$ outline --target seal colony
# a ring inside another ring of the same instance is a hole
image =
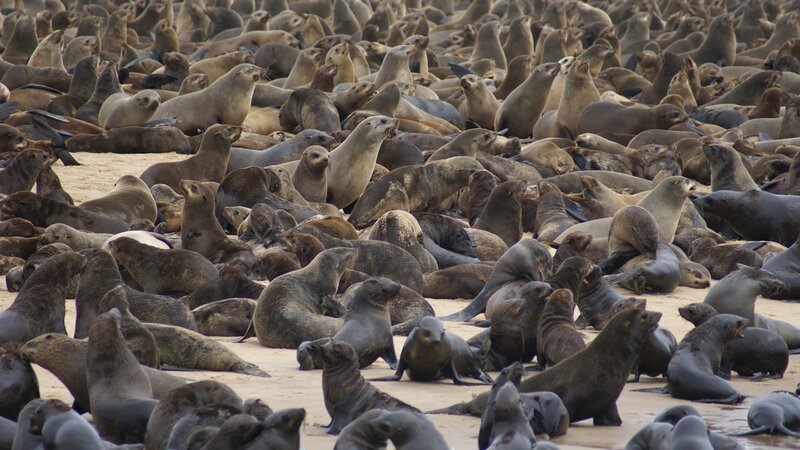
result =
[[[49,0],[2,4],[0,28],[0,263],[7,291],[0,298],[0,448],[292,448],[470,448],[493,448],[555,448],[559,445],[640,448],[740,448],[768,433],[776,446],[800,435],[795,355],[800,347],[798,247],[800,243],[800,3],[780,0],[585,2],[574,0],[231,0],[160,0],[94,3]],[[670,405],[664,394],[694,404]]]

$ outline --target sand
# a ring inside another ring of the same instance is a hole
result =
[[[261,378],[223,372],[174,372],[192,380],[212,379],[228,384],[243,398],[260,398],[274,409],[301,407],[307,410],[306,423],[302,430],[302,446],[307,449],[331,449],[336,438],[326,435],[321,425],[330,422],[323,403],[320,371],[298,371],[294,351],[269,349],[259,346],[255,339],[242,343],[234,343],[232,338],[217,339],[245,359],[271,374],[272,378]],[[685,402],[664,395],[632,391],[636,389],[664,386],[665,379],[642,376],[641,383],[629,383],[617,403],[624,424],[619,427],[593,427],[590,420],[574,424],[566,435],[553,440],[563,449],[622,449],[630,437],[664,408]],[[180,160],[186,156],[171,154],[146,155],[74,154],[83,165],[78,167],[55,167],[65,188],[77,202],[95,198],[112,189],[115,180],[125,174],[139,175],[147,167],[155,162]],[[746,418],[748,408],[757,397],[775,390],[794,390],[800,380],[800,357],[792,356],[784,379],[754,383],[743,377],[734,376],[732,382],[736,389],[749,397],[743,404],[735,406],[693,404],[703,415],[712,430],[729,434],[748,430]],[[425,411],[444,407],[466,400],[489,388],[479,387],[458,387],[447,381],[432,383],[415,383],[405,379],[400,382],[374,383],[381,389]],[[664,313],[660,324],[672,331],[679,341],[692,326],[681,319],[677,312],[679,306],[703,300],[706,291],[680,288],[670,295],[647,295],[648,309]],[[429,415],[453,449],[475,449],[480,419],[460,416]],[[800,327],[800,304],[760,299],[755,310],[766,316],[784,320]],[[36,367],[43,398],[57,398],[68,402],[72,400],[64,386],[46,370]],[[800,440],[787,437],[756,436],[739,440],[750,448],[800,448]],[[467,304],[467,300],[431,300],[437,314],[442,315],[457,311]],[[447,328],[467,339],[481,330],[467,324],[446,323]],[[388,375],[393,373],[380,361],[361,372],[368,378]],[[67,330],[71,333],[74,329],[75,309],[73,300],[67,300]],[[15,295],[6,291],[4,284],[0,284],[0,311],[13,301]],[[399,336],[394,342],[399,354],[404,338]],[[588,330],[583,333],[592,340],[598,332]]]

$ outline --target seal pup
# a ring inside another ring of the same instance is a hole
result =
[[[138,92],[132,96],[122,93],[115,93],[108,97],[103,103],[98,113],[98,125],[106,130],[120,127],[145,125],[153,115],[160,103],[161,99],[157,92],[149,89]]]
[[[379,358],[384,359],[391,369],[396,368],[397,360],[392,337],[391,321],[387,303],[401,290],[401,285],[383,277],[369,279],[356,285],[345,294],[346,303],[348,307],[342,326],[332,338],[350,344],[358,355],[360,369],[369,366]],[[315,361],[307,351],[310,342],[303,342],[298,348],[297,357],[301,370],[316,369],[322,368],[322,361]]]
[[[423,273],[428,273],[439,269],[435,259],[423,245],[424,241],[423,233],[416,219],[410,213],[403,211],[396,210],[390,211],[380,217],[370,230],[369,235],[369,240],[380,240],[388,242],[406,250],[419,262]]]
[[[711,443],[708,436],[709,432],[706,423],[702,418],[695,416],[686,416],[677,423],[673,429],[670,450],[679,450],[691,448],[693,450],[713,450],[714,448]]]
[[[66,404],[58,400],[46,400],[35,408],[30,419],[30,433],[41,436],[42,444],[49,448],[80,448],[90,450],[102,450],[106,448],[99,435],[87,420],[74,411]]]
[[[747,418],[751,431],[736,434],[736,436],[747,436],[761,434],[768,434],[773,435],[777,434],[794,437],[800,437],[800,432],[796,431],[800,425],[800,398],[794,393],[783,391],[776,391],[759,398],[749,409]]]
[[[28,191],[32,189],[41,171],[55,162],[56,157],[42,150],[28,148],[16,155],[8,166],[0,172],[0,194],[12,194],[19,191]]]
[[[680,343],[668,366],[666,377],[668,389],[671,397],[709,403],[739,404],[745,399],[731,385],[716,375],[719,371],[723,351],[726,342],[733,339],[741,338],[748,323],[747,319],[729,314],[718,314],[689,332]]]
[[[451,448],[432,422],[422,413],[401,409],[391,411],[386,411],[379,415],[370,418],[367,427],[374,432],[377,439],[390,440],[397,449],[408,449],[423,448],[431,450],[447,450]]]
[[[104,437],[118,444],[143,442],[148,420],[158,401],[153,398],[152,387],[146,374],[129,349],[119,327],[120,316],[118,311],[113,310],[99,316],[92,325],[89,333],[87,355],[87,383],[93,419]]]
[[[292,174],[292,183],[297,190],[307,201],[311,202],[324,203],[327,195],[327,177],[329,162],[329,153],[324,147],[316,145],[311,146],[304,150],[300,157],[300,161]]]
[[[451,332],[445,331],[442,321],[434,317],[424,317],[419,320],[404,344],[395,375],[372,379],[372,381],[399,381],[406,371],[411,380],[424,382],[438,380],[442,378],[449,378],[457,385],[476,385],[462,380],[459,375],[466,375],[482,381],[486,384],[491,383],[492,379],[482,370],[471,349],[460,337]]]
[[[510,247],[517,243],[522,238],[522,221],[521,217],[522,207],[520,201],[520,197],[527,187],[527,181],[509,180],[497,185],[492,191],[483,210],[474,224],[474,228],[490,232],[501,238],[506,245]]]
[[[583,336],[577,330],[573,318],[575,306],[572,294],[568,289],[557,289],[547,299],[539,319],[536,342],[537,348],[537,361],[542,368],[555,365],[570,356],[584,349],[586,345],[583,340]]]
[[[66,295],[71,283],[84,267],[85,259],[79,254],[72,252],[66,252],[54,256],[43,262],[33,273],[24,285],[12,304],[0,314],[0,345],[7,350],[14,351],[29,340],[43,334],[53,332],[66,334],[64,322]]]
[[[131,175],[123,175],[114,184],[114,189],[104,196],[83,202],[78,206],[82,209],[100,214],[130,223],[140,219],[145,219],[155,223],[158,214],[156,203],[147,185],[140,179]]]
[[[389,410],[401,409],[419,412],[417,409],[377,389],[366,381],[360,373],[358,365],[358,357],[352,347],[346,343],[334,340],[328,340],[323,342],[318,341],[309,349],[314,353],[318,352],[324,366],[322,377],[323,393],[326,409],[332,420],[328,428],[328,434],[338,434],[349,424],[365,412],[375,408],[383,408]]]
[[[180,188],[181,180],[210,181],[219,183],[223,180],[230,153],[231,145],[241,137],[242,128],[238,126],[224,125],[220,124],[210,126],[203,135],[200,147],[196,154],[182,161],[157,163],[147,168],[139,178],[150,187],[156,184],[165,184],[177,192]]]
[[[508,382],[498,389],[494,402],[493,422],[489,439],[489,448],[494,449],[511,448],[522,448],[530,446],[536,442],[535,436],[520,404],[520,396],[514,383]]]

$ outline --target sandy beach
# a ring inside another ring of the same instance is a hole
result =
[[[252,339],[245,343],[233,343],[233,338],[218,338],[228,347],[245,359],[271,374],[271,379],[222,372],[175,372],[191,380],[213,379],[228,384],[243,398],[259,398],[274,409],[301,407],[307,410],[306,423],[302,430],[302,446],[307,449],[331,449],[335,441],[321,426],[329,421],[323,402],[320,371],[304,372],[298,370],[294,351],[266,349]],[[629,383],[617,403],[623,420],[622,427],[593,427],[590,420],[574,424],[565,435],[553,440],[561,449],[622,449],[630,437],[664,408],[685,402],[660,394],[632,392],[636,389],[664,386],[665,379],[642,376],[641,383]],[[153,162],[179,160],[186,156],[171,154],[149,155],[74,154],[83,165],[78,167],[57,166],[56,170],[65,188],[77,202],[97,197],[110,190],[115,180],[125,174],[138,175]],[[735,406],[692,404],[700,411],[712,430],[725,433],[734,433],[748,430],[746,418],[748,408],[759,396],[775,390],[794,390],[800,380],[800,357],[793,356],[784,378],[755,383],[744,377],[734,376],[732,383],[747,399],[743,404]],[[466,400],[488,388],[454,386],[449,380],[433,383],[415,383],[405,379],[401,382],[375,383],[379,388],[425,411],[440,408]],[[680,288],[670,295],[647,295],[648,309],[664,313],[660,324],[673,332],[679,341],[692,327],[678,315],[677,307],[703,300],[706,290]],[[470,417],[432,415],[430,417],[453,449],[475,449],[480,419]],[[759,299],[756,308],[758,313],[800,326],[800,304]],[[69,403],[72,399],[64,386],[49,372],[37,367],[42,398],[59,398]],[[800,440],[788,437],[757,436],[738,440],[749,448],[800,448]],[[431,300],[438,316],[463,308],[468,300]],[[467,339],[481,330],[468,324],[446,323],[447,328]],[[392,372],[380,361],[361,372],[368,378],[387,375]],[[70,334],[74,329],[75,309],[73,300],[67,300],[66,326]],[[8,293],[4,284],[0,287],[0,308],[5,308],[13,301],[15,294]],[[398,354],[405,338],[397,337],[395,343]],[[586,339],[592,340],[598,332],[585,330]]]

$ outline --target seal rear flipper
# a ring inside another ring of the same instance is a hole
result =
[[[266,378],[271,378],[271,375],[257,367],[257,366],[251,363],[245,362],[240,362],[233,365],[230,369],[233,372],[239,373]]]
[[[637,392],[655,393],[658,394],[669,394],[670,392],[668,386],[663,386],[665,387],[647,388],[639,389],[635,389],[632,391]]]
[[[619,426],[622,424],[622,420],[618,412],[617,407],[615,402],[609,409],[601,414],[593,416],[593,422],[595,426]]]
[[[241,343],[254,336],[255,336],[253,321],[251,320],[245,333],[240,339],[235,342],[240,343]]]
[[[740,437],[757,435],[764,434],[772,434],[773,428],[764,425],[750,430],[746,432],[731,434],[731,436],[736,437]]]
[[[426,414],[438,414],[455,415],[474,416],[471,406],[471,402],[463,402],[448,407],[436,410],[427,411]]]
[[[585,215],[583,207],[578,203],[569,199],[562,198],[567,214],[582,223],[588,221]]]

